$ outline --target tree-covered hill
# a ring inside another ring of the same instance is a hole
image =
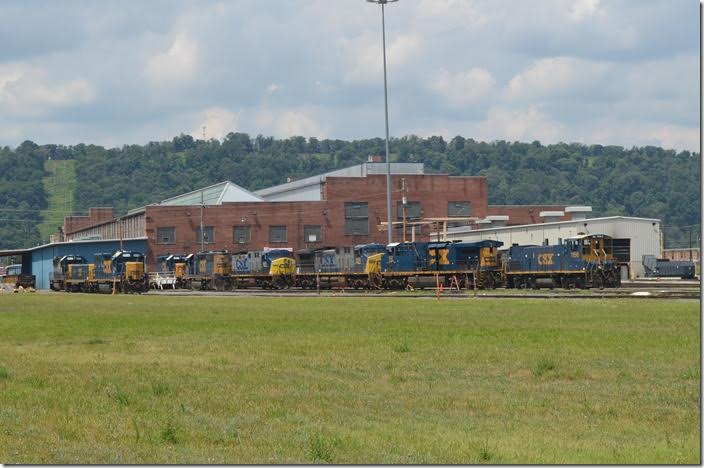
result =
[[[92,206],[114,206],[120,212],[228,179],[250,190],[255,190],[285,182],[288,177],[297,179],[364,162],[369,155],[384,154],[384,140],[380,138],[350,141],[295,137],[286,139],[231,133],[223,140],[194,140],[191,136],[181,135],[169,141],[107,149],[100,146],[80,144],[75,146],[39,145],[27,141],[15,149],[3,148],[0,152],[0,205],[3,209],[0,225],[0,249],[31,245],[40,242],[37,226],[42,220],[38,211],[47,207],[47,194],[42,186],[43,164],[48,158],[75,161],[76,189],[73,194],[73,208],[80,214]],[[485,175],[489,182],[489,203],[494,204],[587,204],[593,207],[594,215],[622,215],[661,218],[666,228],[668,246],[687,246],[690,229],[699,237],[700,211],[700,154],[647,147],[626,149],[616,146],[565,144],[543,145],[539,143],[479,142],[458,136],[448,142],[437,136],[426,138],[409,136],[391,139],[392,161],[424,162],[427,171],[461,175]]]

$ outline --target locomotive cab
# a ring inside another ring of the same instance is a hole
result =
[[[596,262],[610,260],[614,260],[613,253],[613,241],[610,236],[601,234],[595,234],[593,235],[584,235],[567,238],[566,242],[572,253],[572,256],[581,258],[586,261]]]

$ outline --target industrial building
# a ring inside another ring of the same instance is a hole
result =
[[[90,207],[86,216],[70,216],[65,218],[62,232],[58,242],[28,249],[0,252],[4,256],[14,254],[22,257],[23,273],[36,275],[38,288],[48,288],[53,258],[67,254],[80,254],[91,261],[95,253],[116,250],[121,247],[146,253],[147,269],[155,269],[157,256],[170,253],[192,253],[204,250],[226,250],[233,253],[272,247],[290,247],[294,249],[313,249],[331,246],[348,246],[373,242],[386,243],[386,164],[367,161],[362,164],[252,192],[226,181],[132,210],[119,217],[111,207]],[[403,239],[402,222],[405,214],[407,240],[431,240],[437,237],[456,240],[498,239],[509,247],[512,243],[527,244],[554,243],[560,239],[581,233],[603,233],[614,236],[617,256],[629,265],[631,277],[642,276],[642,254],[658,254],[660,250],[660,220],[618,217],[586,219],[590,207],[555,205],[489,205],[487,177],[426,174],[422,163],[392,163],[391,168],[394,241]],[[401,200],[406,197],[405,211]]]
[[[591,212],[591,207],[577,206],[558,211],[544,211],[538,214],[544,222],[537,224],[507,226],[503,217],[488,217],[478,222],[480,228],[471,230],[465,227],[450,228],[445,235],[448,240],[475,241],[486,239],[498,240],[504,243],[504,248],[509,248],[512,244],[527,245],[556,244],[566,238],[583,234],[605,234],[613,237],[614,254],[619,261],[629,266],[621,272],[630,279],[642,277],[645,272],[642,263],[643,255],[658,255],[661,250],[661,228],[659,219],[640,218],[619,216],[588,218],[587,213]],[[572,220],[561,220],[565,214],[572,214]],[[444,235],[440,232],[435,232],[431,238]]]
[[[297,249],[352,245],[374,242],[386,243],[386,164],[367,162],[362,164],[252,192],[227,181],[177,196],[133,210],[117,218],[112,208],[90,208],[87,216],[70,216],[65,219],[63,233],[65,241],[100,239],[147,239],[147,263],[151,268],[155,265],[157,256],[169,253],[186,253],[204,250],[226,250],[233,252],[279,246]],[[483,177],[426,174],[422,163],[392,163],[392,217],[400,224],[403,219],[402,197],[406,197],[405,220],[417,224],[407,227],[408,238],[429,239],[433,223],[422,220],[434,220],[435,224],[447,227],[471,223],[479,219],[510,212],[508,224],[534,223],[540,210],[563,210],[563,205],[535,206],[490,206],[488,202],[487,179]],[[394,239],[402,239],[402,227],[394,225]]]

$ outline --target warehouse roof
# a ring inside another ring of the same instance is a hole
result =
[[[386,163],[365,162],[360,164],[332,171],[314,176],[259,190],[255,193],[270,201],[309,201],[321,199],[320,185],[329,177],[366,177],[370,175],[381,175],[386,174]],[[423,163],[390,163],[390,173],[396,175],[421,175],[425,173]]]
[[[228,180],[220,183],[166,199],[156,205],[167,205],[171,206],[176,205],[199,205],[202,203],[206,205],[220,205],[224,202],[260,202],[265,200],[253,193],[239,186]]]

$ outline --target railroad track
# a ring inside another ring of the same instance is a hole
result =
[[[633,288],[575,291],[557,289],[549,290],[528,291],[504,290],[470,290],[452,291],[446,290],[439,295],[434,290],[410,291],[334,289],[324,289],[319,292],[315,291],[295,289],[270,291],[272,290],[244,289],[228,292],[180,290],[149,291],[149,295],[180,296],[242,297],[397,297],[427,299],[478,299],[501,298],[524,299],[701,299],[700,289],[688,288],[654,288],[650,287],[637,290]]]

